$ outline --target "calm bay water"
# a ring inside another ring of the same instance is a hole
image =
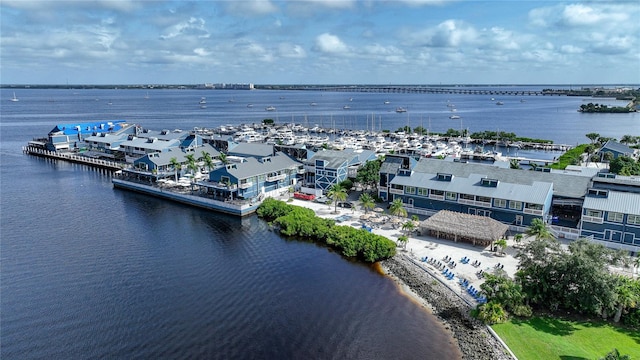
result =
[[[454,359],[460,357],[450,337],[433,317],[399,292],[393,282],[368,266],[346,260],[323,247],[311,243],[282,239],[254,216],[240,219],[112,189],[109,175],[83,166],[22,155],[20,148],[33,138],[45,135],[55,124],[120,118],[153,129],[182,129],[257,122],[268,117],[284,122],[357,129],[395,129],[404,125],[428,127],[433,131],[464,127],[472,131],[497,130],[569,144],[585,142],[588,131],[619,138],[625,134],[640,135],[639,114],[580,114],[575,111],[585,99],[565,97],[509,97],[500,98],[506,105],[498,106],[486,96],[252,91],[151,90],[146,101],[146,90],[53,90],[19,89],[17,103],[6,101],[14,91],[0,91],[0,268],[0,354],[3,359],[74,358],[307,358],[394,359],[427,358]],[[450,120],[446,102],[455,103],[462,120]],[[207,96],[207,109],[198,107],[200,96]],[[409,113],[395,114],[396,106],[406,107]],[[277,112],[265,112],[265,106],[276,106]],[[611,99],[590,102],[620,103]]]

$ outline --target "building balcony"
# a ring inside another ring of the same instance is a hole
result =
[[[431,199],[440,201],[444,201],[445,198],[444,195],[438,195],[430,194],[429,197]]]
[[[463,204],[469,205],[476,206],[491,208],[491,202],[484,202],[472,200],[463,199],[459,198],[461,199],[458,199],[458,203]]]
[[[255,184],[252,182],[244,182],[246,183],[242,183],[238,184],[238,188],[242,189],[246,189],[251,187]]]
[[[535,215],[537,215],[542,216],[544,211],[536,209],[524,208],[523,212],[526,214]]]
[[[389,193],[393,194],[397,194],[402,195],[404,194],[404,189],[400,189],[390,188],[389,191]]]
[[[602,217],[598,217],[583,215],[581,219],[584,222],[589,222],[594,223],[601,224],[603,223],[603,219]]]
[[[266,176],[266,181],[272,182],[277,181],[283,180],[286,178],[286,174],[274,174],[276,175],[272,175]]]

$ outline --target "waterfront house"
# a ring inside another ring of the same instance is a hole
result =
[[[105,121],[78,123],[57,124],[48,134],[46,145],[47,150],[54,151],[64,151],[79,148],[81,143],[88,137],[96,136],[100,134],[105,134],[112,133],[116,134],[121,133],[125,129],[134,129],[134,126],[126,124],[124,120],[114,120],[110,121]]]
[[[603,173],[593,178],[593,184],[584,199],[582,218],[580,224],[580,236],[588,238],[593,241],[600,243],[608,247],[626,250],[636,254],[640,253],[640,179]]]
[[[127,139],[120,144],[120,149],[125,155],[126,160],[131,163],[147,154],[152,153],[165,152],[172,148],[179,148],[181,143],[180,139],[162,140],[156,137],[151,136],[147,137],[138,137],[134,135],[129,135]]]
[[[368,161],[376,159],[376,155],[374,151],[368,150],[345,149],[340,151],[334,150],[322,150],[312,154],[310,158],[304,162],[304,170],[305,168],[304,180],[305,192],[325,192],[333,186],[349,178],[355,178],[357,174],[357,170]]]
[[[613,140],[609,140],[604,144],[598,152],[601,160],[605,159],[604,158],[604,154],[609,153],[613,154],[613,159],[623,156],[634,158],[634,150],[626,145],[620,143]]]
[[[210,193],[216,197],[240,199],[261,199],[267,196],[274,196],[287,191],[296,185],[299,177],[302,172],[302,164],[283,153],[278,152],[274,155],[267,156],[260,158],[248,157],[239,163],[231,163],[209,172],[209,180],[205,185]]]
[[[187,156],[192,155],[198,161],[198,165],[204,170],[209,171],[217,167],[222,166],[222,161],[215,159],[220,153],[209,144],[205,144],[197,148],[192,148],[185,150],[178,147],[174,147],[162,152],[156,152],[147,154],[133,161],[134,168],[144,171],[155,172],[159,178],[166,177],[171,177],[176,174],[171,161],[174,157],[180,165],[178,172],[179,177],[182,169],[188,162]],[[213,165],[212,169],[204,169],[207,165],[202,161],[205,152],[209,154],[213,161]]]

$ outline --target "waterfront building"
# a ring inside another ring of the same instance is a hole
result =
[[[390,154],[385,156],[385,161],[381,164],[379,174],[378,195],[382,200],[387,201],[389,200],[390,183],[394,178],[396,176],[410,176],[412,170],[418,162],[414,158],[406,155],[394,155]]]
[[[640,252],[640,179],[629,177],[625,177],[602,173],[594,177],[592,186],[588,191],[584,199],[582,216],[580,224],[580,236],[602,244],[608,247],[626,250],[636,254]]]
[[[487,216],[506,224],[522,227],[530,225],[532,220],[536,218],[546,219],[550,212],[553,193],[553,182],[533,180],[526,176],[518,177],[495,176],[501,172],[496,168],[485,166],[478,167],[479,172],[465,174],[454,171],[457,167],[469,165],[453,162],[426,159],[420,161],[410,173],[399,174],[390,181],[389,200],[401,199],[408,212],[427,215],[431,215],[441,210],[449,210],[472,215]],[[431,167],[428,164],[439,165]]]
[[[613,140],[609,140],[604,144],[598,152],[601,160],[604,159],[604,154],[609,153],[613,154],[613,159],[623,156],[634,158],[636,158],[634,150],[626,145],[620,143]]]
[[[324,150],[313,153],[309,159],[304,162],[305,173],[303,186],[306,188],[303,192],[312,193],[324,193],[333,186],[349,178],[355,178],[357,174],[357,170],[368,161],[376,159],[377,157],[374,151],[358,149],[345,149],[340,151],[334,150]]]
[[[206,151],[213,159],[217,158],[221,153],[209,144],[204,144],[196,148],[180,149],[182,148],[171,148],[163,152],[156,152],[147,154],[133,161],[134,168],[144,171],[155,172],[159,178],[175,176],[175,171],[172,164],[172,159],[176,159],[180,166],[177,173],[180,177],[181,170],[188,162],[187,155],[193,155],[195,159],[199,161],[199,166],[204,167],[206,166],[202,160]],[[222,161],[215,159],[213,169],[222,165]]]
[[[247,157],[238,163],[231,163],[210,172],[208,183],[201,185],[208,187],[210,193],[223,194],[223,197],[233,199],[261,199],[268,196],[275,196],[287,191],[296,185],[303,172],[302,164],[283,153],[278,153],[260,158],[252,157]]]
[[[258,158],[263,158],[275,155],[274,154],[274,149],[273,145],[266,144],[260,143],[251,143],[243,142],[239,143],[233,142],[229,143],[228,156],[233,156],[245,158],[249,157]]]
[[[73,123],[57,124],[48,134],[47,139],[38,140],[36,144],[30,144],[39,146],[51,151],[67,151],[79,148],[86,137],[94,137],[103,134],[120,134],[127,129],[134,130],[133,126],[126,124],[124,120],[113,120],[111,121],[105,121],[78,123]]]

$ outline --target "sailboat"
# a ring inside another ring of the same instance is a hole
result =
[[[15,92],[13,92],[13,97],[9,100],[13,102],[18,102],[19,100],[16,96]]]

